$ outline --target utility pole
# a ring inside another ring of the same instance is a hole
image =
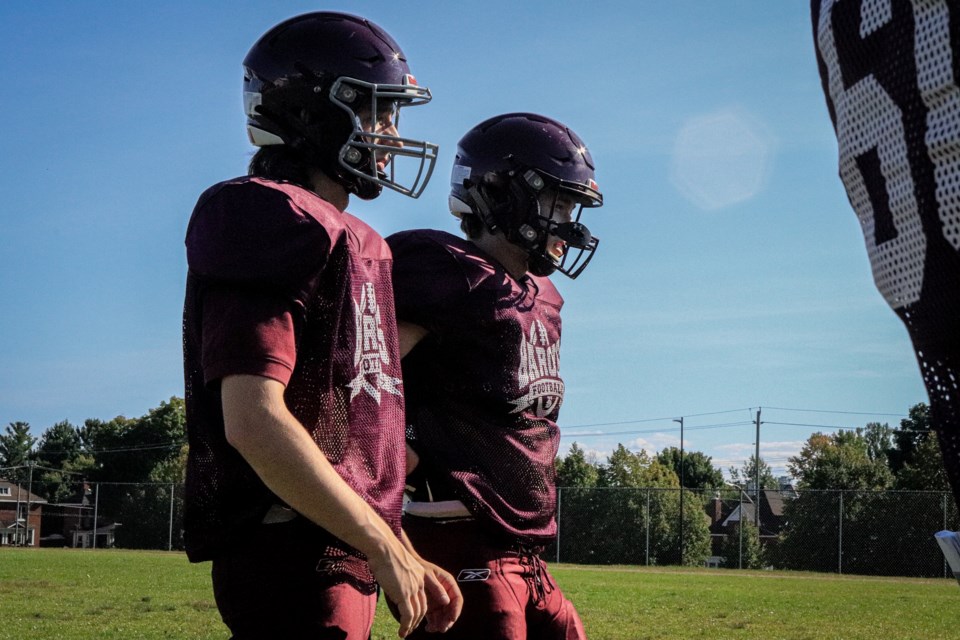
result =
[[[724,483],[729,486],[734,487],[738,490],[739,507],[738,516],[739,550],[739,555],[738,568],[742,569],[743,535],[743,523],[744,519],[743,514],[743,499],[745,495],[749,501],[750,499],[743,486],[727,481]]]
[[[25,537],[25,546],[32,546],[30,543],[29,528],[32,491],[32,481],[34,462],[29,460],[28,465],[29,470],[28,483],[28,487],[26,507],[26,513],[24,533]]]
[[[15,525],[19,521],[20,517],[21,496],[22,488],[21,481],[22,479],[18,472],[17,489],[17,495],[15,515],[14,521]],[[21,546],[20,541],[20,529],[15,529],[14,536],[14,546]]]
[[[99,481],[95,486],[95,496],[93,529],[92,542],[92,548],[96,549],[97,534],[98,522],[98,512],[99,490]]]
[[[171,481],[170,488],[170,504],[169,521],[168,544],[168,551],[172,551],[173,518],[174,520],[174,496],[175,484]]]
[[[760,531],[760,466],[760,424],[761,408],[758,407],[756,415],[755,459],[755,522],[758,532],[758,538]]]
[[[679,548],[679,555],[680,565],[683,566],[684,544],[684,469],[685,465],[684,454],[684,417],[678,419],[674,419],[673,422],[679,422],[680,426],[680,515],[679,519],[680,525]]]

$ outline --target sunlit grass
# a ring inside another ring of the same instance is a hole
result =
[[[750,572],[666,568],[592,567],[561,565],[551,569],[567,595],[574,601],[593,640],[629,640],[706,638],[827,640],[882,639],[938,640],[957,636],[960,626],[960,590],[954,580],[875,578],[806,573]],[[0,638],[44,638],[91,639],[228,638],[212,599],[208,564],[192,565],[179,553],[106,550],[42,550],[0,548]],[[381,605],[373,634],[375,640],[396,638],[396,624]]]

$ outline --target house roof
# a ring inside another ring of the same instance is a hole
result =
[[[779,530],[784,511],[784,501],[783,496],[778,490],[763,490],[761,495],[760,514],[761,527],[764,533],[775,532]],[[739,522],[741,518],[749,522],[755,522],[756,518],[753,502],[744,502],[740,504],[735,504],[728,514],[714,527],[719,533],[728,526]]]
[[[0,503],[15,503],[19,502],[23,503],[30,502],[36,504],[46,504],[47,500],[35,494],[28,492],[27,487],[19,485],[0,479]]]

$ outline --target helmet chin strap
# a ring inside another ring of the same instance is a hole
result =
[[[529,259],[528,272],[539,277],[544,277],[552,275],[557,269],[557,265],[550,260],[541,255],[531,253]]]

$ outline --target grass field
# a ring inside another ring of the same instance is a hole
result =
[[[690,638],[831,640],[878,639],[940,640],[960,637],[960,590],[954,580],[888,579],[823,574],[559,565],[551,569],[563,589],[574,600],[592,640],[686,639]],[[224,638],[228,636],[218,617],[209,586],[209,565],[190,565],[182,554],[161,552],[7,549],[0,549],[0,639],[97,639]],[[396,638],[396,626],[381,605],[373,635],[376,640]]]

